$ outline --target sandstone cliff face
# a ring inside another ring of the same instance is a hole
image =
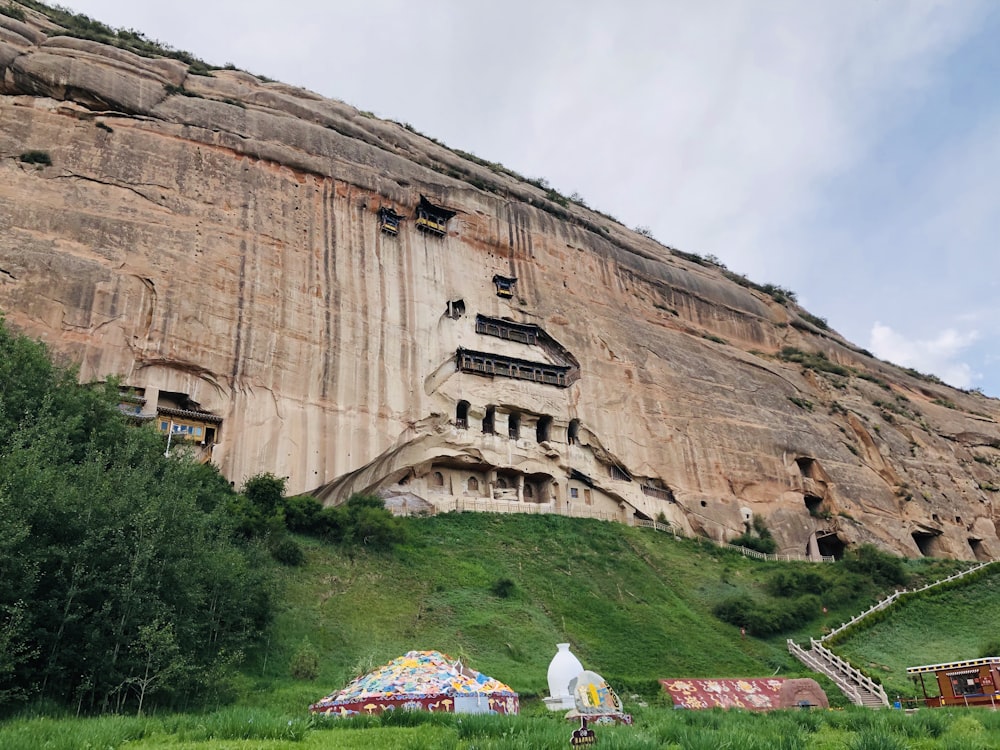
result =
[[[672,251],[574,203],[565,207],[511,174],[470,161],[396,124],[366,117],[342,103],[233,70],[193,76],[179,60],[145,57],[86,40],[54,35],[44,17],[27,10],[24,23],[0,15],[0,307],[9,322],[79,363],[83,381],[116,374],[146,395],[145,413],[214,414],[217,443],[203,448],[233,482],[263,470],[287,477],[290,492],[313,491],[330,503],[356,490],[381,490],[396,506],[552,510],[624,520],[662,515],[687,531],[725,540],[741,533],[750,514],[765,516],[784,553],[839,553],[844,546],[868,540],[903,554],[991,558],[1000,556],[994,506],[1000,475],[1000,403],[949,388],[873,359],[789,304],[731,279],[719,267]],[[415,218],[422,197],[450,212],[443,235],[422,229]],[[382,205],[403,216],[395,235],[380,224]],[[32,149],[48,153],[52,165],[27,164],[18,157]]]

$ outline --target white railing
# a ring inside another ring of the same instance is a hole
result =
[[[451,502],[439,500],[435,501],[436,508],[422,511],[433,514],[454,511],[461,512],[466,511],[487,512],[511,514],[550,514],[578,518],[590,518],[607,521],[623,521],[620,513],[595,509],[585,505],[574,505],[567,507],[560,507],[553,503],[539,503],[489,498],[476,498],[456,497],[450,498]],[[405,512],[393,511],[400,515],[405,515]],[[414,515],[421,512],[414,510]]]
[[[852,703],[856,705],[863,705],[863,699],[856,686],[849,680],[844,677],[841,673],[796,644],[789,638],[787,642],[789,652],[813,671],[823,674],[830,678]]]
[[[935,581],[913,590],[904,589],[895,591],[866,610],[834,629],[820,638],[818,642],[824,642],[846,629],[854,625],[875,612],[889,607],[903,595],[919,593],[940,585],[956,580],[979,570],[995,561],[986,561],[942,579]]]
[[[826,663],[857,685],[877,697],[884,706],[889,706],[888,698],[883,687],[855,667],[849,662],[826,648],[817,639],[810,639],[811,651]]]
[[[766,561],[792,562],[796,561],[807,562],[819,562],[830,563],[835,562],[836,558],[832,556],[822,556],[818,559],[811,558],[803,555],[765,553],[755,550],[732,544],[725,543],[720,545],[740,552],[743,556]]]
[[[903,595],[916,594],[953,581],[980,570],[995,561],[987,561],[942,579],[927,584],[911,591],[906,589],[895,591],[850,620],[842,624],[819,639],[810,639],[811,649],[807,651],[795,644],[790,638],[787,642],[789,652],[807,666],[830,677],[846,695],[850,699],[858,705],[864,704],[860,690],[866,691],[886,707],[889,703],[884,688],[859,670],[847,661],[824,646],[823,642],[876,612],[887,608],[900,599]]]
[[[831,563],[836,561],[834,556],[823,556],[818,560],[801,555],[783,554],[770,554],[724,542],[720,542],[704,537],[698,539],[706,539],[717,545],[740,552],[745,557],[766,561],[792,562],[796,561],[807,562],[820,562]],[[680,537],[679,529],[668,522],[663,522],[638,519],[634,521],[634,526],[652,528],[656,530],[671,533],[676,538]]]
[[[677,528],[671,524],[652,520],[636,519],[634,525],[637,527],[653,528],[655,530],[670,533],[676,538],[679,536]]]

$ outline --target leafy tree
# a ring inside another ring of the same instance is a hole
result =
[[[253,476],[246,480],[242,492],[252,505],[256,508],[265,516],[270,516],[276,513],[282,504],[285,488],[285,479],[277,477],[271,473],[265,472]]]
[[[120,709],[129,701],[147,702],[154,692],[165,701],[204,693],[208,674],[246,645],[266,626],[270,613],[266,566],[260,564],[261,551],[252,544],[237,543],[233,521],[225,510],[234,494],[215,470],[182,455],[164,458],[162,437],[152,428],[131,428],[117,408],[117,386],[113,383],[95,388],[77,385],[74,371],[53,365],[43,345],[11,333],[0,319],[0,655],[0,700],[15,701],[34,695],[67,703],[83,710]]]

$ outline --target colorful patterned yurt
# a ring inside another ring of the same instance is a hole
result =
[[[313,713],[335,716],[379,713],[391,710],[420,710],[462,713],[484,713],[517,714],[519,710],[518,694],[506,685],[454,661],[437,651],[411,651],[381,667],[354,680],[343,689],[324,698],[309,707]]]

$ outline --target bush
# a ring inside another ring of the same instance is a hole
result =
[[[286,514],[291,507],[291,515],[285,518],[293,518],[297,530],[324,538],[331,542],[349,545],[361,545],[376,549],[387,549],[406,540],[405,530],[400,520],[384,507],[384,501],[375,495],[354,494],[341,506],[322,507],[315,501],[302,498],[293,498],[294,502],[286,503]]]
[[[46,166],[52,166],[52,159],[46,151],[33,150],[22,153],[19,158],[21,162],[29,164],[34,164]]]
[[[873,581],[905,585],[909,577],[904,568],[902,559],[882,551],[870,544],[863,544],[858,547],[847,552],[844,557],[844,565],[849,571],[860,574]]]
[[[766,586],[768,592],[775,596],[782,597],[790,597],[803,594],[822,594],[828,589],[829,583],[821,574],[813,570],[799,570],[795,568],[778,571],[767,581]]]
[[[730,541],[731,544],[744,547],[767,554],[773,554],[777,548],[777,544],[767,526],[766,522],[762,516],[755,514],[752,521],[752,526],[739,536]]]
[[[25,15],[22,9],[16,5],[8,4],[0,5],[0,14],[13,18],[20,21],[25,21]]]
[[[283,505],[286,526],[289,530],[299,533],[316,533],[316,527],[320,514],[324,509],[322,504],[313,497],[306,495],[300,495],[283,499]]]
[[[265,472],[252,476],[246,480],[241,493],[258,509],[266,516],[273,515],[282,504],[285,487],[285,478],[279,478],[269,472]]]
[[[275,545],[271,551],[272,557],[279,562],[285,565],[293,567],[301,566],[305,561],[305,555],[300,545],[293,539],[286,536]]]
[[[512,580],[506,577],[495,580],[491,588],[491,592],[499,598],[507,599],[514,595],[516,591],[516,583]]]
[[[991,639],[985,643],[980,649],[979,658],[985,658],[997,656],[1000,656],[1000,639]]]
[[[299,648],[293,656],[290,665],[290,674],[294,679],[314,681],[319,675],[319,654],[308,638],[304,638]]]
[[[822,608],[821,600],[815,595],[805,595],[792,600],[773,603],[758,602],[748,595],[744,594],[720,602],[713,610],[716,617],[730,624],[744,628],[752,635],[764,637],[792,630],[815,618]]]

